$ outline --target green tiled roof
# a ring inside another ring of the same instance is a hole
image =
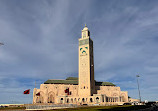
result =
[[[70,77],[66,78],[66,80],[78,80],[78,78],[76,77]]]
[[[45,82],[43,83],[46,84],[69,84],[78,85],[78,78],[76,77],[69,77],[65,80],[59,80],[49,79]],[[117,86],[113,84],[114,83],[106,82],[99,82],[95,81],[95,85],[98,86]]]
[[[95,85],[98,86],[116,86],[116,85],[110,82],[95,82]]]
[[[45,82],[43,83],[46,84],[69,84],[78,85],[78,80],[55,80],[49,79]]]

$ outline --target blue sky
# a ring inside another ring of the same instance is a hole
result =
[[[138,98],[138,95],[136,79],[136,75],[139,74],[140,87],[142,100],[158,100],[158,79],[158,32],[158,0],[98,0],[42,0],[0,0],[0,42],[5,43],[0,48],[0,103],[32,103],[32,93],[35,86],[35,80],[37,84],[37,88],[39,88],[40,84],[49,79],[64,79],[70,76],[78,76],[78,40],[81,35],[81,31],[86,23],[91,33],[91,37],[94,42],[94,55],[95,77],[96,81],[105,81],[112,82],[118,86],[120,86],[122,90],[128,91],[129,95],[134,98]],[[23,95],[24,89],[31,89],[31,95]]]

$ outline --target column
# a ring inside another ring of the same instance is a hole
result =
[[[101,103],[102,101],[102,97],[100,95],[99,100],[98,102]]]

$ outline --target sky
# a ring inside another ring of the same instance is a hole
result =
[[[35,88],[35,80],[37,88],[48,79],[64,79],[71,76],[78,77],[78,40],[81,36],[81,31],[86,23],[90,31],[94,46],[94,60],[95,80],[111,82],[117,85],[124,91],[128,91],[129,96],[133,98],[139,98],[138,93],[137,80],[136,75],[140,75],[139,79],[141,98],[144,100],[153,101],[158,100],[158,79],[158,21],[158,0],[98,0],[23,0],[0,0],[0,42],[5,44],[0,46],[0,104],[5,103],[32,103],[32,98],[33,88]],[[24,95],[23,91],[27,89],[31,89],[30,95]]]

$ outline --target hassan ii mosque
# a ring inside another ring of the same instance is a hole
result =
[[[94,68],[93,47],[93,42],[91,38],[90,37],[90,32],[87,27],[86,24],[81,33],[81,38],[79,38],[78,58],[79,64],[78,74],[78,78],[74,77],[69,77],[65,80],[61,80],[49,79],[42,84],[40,85],[40,89],[34,88],[33,95],[33,104],[39,103],[43,103],[64,104],[103,104],[101,105],[108,104],[118,104],[126,102],[128,102],[128,92],[126,91],[121,91],[120,87],[118,87],[111,83],[107,82],[99,82],[94,79]]]

